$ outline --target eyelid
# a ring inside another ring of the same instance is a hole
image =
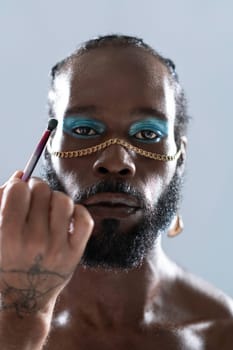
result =
[[[81,127],[87,127],[95,129],[97,132],[101,134],[102,133],[106,130],[106,128],[105,124],[101,122],[91,118],[87,117],[83,117],[76,115],[78,116],[70,116],[66,117],[63,121],[63,127],[64,131],[71,132],[73,131],[71,130]]]
[[[161,137],[164,137],[168,135],[168,129],[167,122],[165,121],[160,120],[156,119],[146,119],[132,124],[129,130],[129,135],[132,136],[141,131],[146,130],[150,130],[156,133],[160,134]]]

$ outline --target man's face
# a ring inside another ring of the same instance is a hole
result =
[[[75,59],[58,76],[55,81],[55,88],[51,95],[54,113],[59,123],[51,142],[52,151],[76,150],[93,146],[112,138],[120,138],[139,148],[156,153],[173,155],[177,152],[174,136],[175,101],[173,88],[169,80],[166,68],[152,55],[136,48],[113,48],[109,47],[90,51]],[[93,154],[79,158],[63,159],[52,157],[47,159],[47,178],[54,189],[62,189],[76,202],[85,205],[90,212],[95,222],[94,230],[83,257],[83,264],[91,266],[118,267],[128,268],[139,265],[155,244],[158,233],[166,229],[175,213],[178,205],[180,188],[180,181],[175,161],[164,162],[146,158],[118,144],[115,144]]]

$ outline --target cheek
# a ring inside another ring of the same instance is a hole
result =
[[[167,188],[171,181],[175,173],[176,169],[177,161],[166,161],[168,162],[160,161],[155,161],[153,165],[152,163],[149,168],[148,164],[144,167],[145,171],[144,175],[145,183],[144,181],[145,187],[145,194],[147,199],[149,203],[153,206],[155,205],[162,194]],[[163,144],[163,148],[160,153],[171,155],[174,155],[178,150],[175,142],[174,137],[172,132],[170,132],[168,137],[165,143]]]
[[[53,158],[52,156],[52,163],[55,171],[58,176],[60,181],[68,194],[70,195],[74,192],[74,187],[77,188],[78,182],[77,173],[78,175],[78,162],[76,158],[72,159],[65,159],[59,158],[54,156]],[[69,144],[67,144],[67,137],[65,137],[63,131],[61,127],[60,127],[58,128],[57,128],[56,132],[51,141],[51,145],[50,146],[53,151],[59,151],[71,149],[70,148]]]
[[[85,189],[96,182],[96,180],[93,176],[92,172],[92,168],[93,160],[89,158],[90,159],[84,157],[80,158],[63,159],[61,158],[53,157],[52,162],[54,169],[56,173],[67,194],[73,199],[78,195],[81,190]]]
[[[155,205],[163,192],[164,192],[171,181],[174,175],[176,168],[176,163],[177,162],[174,161],[170,162],[164,162],[158,163],[153,166],[150,171],[148,167],[147,166],[146,172],[143,177],[144,181],[144,193],[147,200],[150,205],[153,206]]]

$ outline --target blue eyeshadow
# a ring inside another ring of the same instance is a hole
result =
[[[157,134],[158,135],[158,139],[154,140],[139,139],[139,141],[146,142],[157,142],[162,138],[167,136],[168,134],[168,122],[157,118],[151,117],[152,118],[147,118],[139,121],[132,124],[129,130],[129,136],[133,136],[138,133],[144,131],[151,131]]]
[[[63,119],[63,130],[70,135],[75,137],[82,138],[86,138],[95,137],[105,132],[106,128],[105,124],[101,122],[94,119],[78,115],[73,115],[75,116],[69,116]],[[96,134],[94,135],[83,135],[75,133],[75,129],[80,128],[82,127],[87,128],[89,128],[95,130]]]

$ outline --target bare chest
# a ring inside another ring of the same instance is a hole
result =
[[[190,334],[185,335],[178,331],[158,330],[154,329],[153,331],[124,331],[120,332],[112,331],[98,331],[94,330],[87,332],[75,332],[71,333],[66,331],[58,332],[52,331],[45,350],[85,350],[89,349],[102,350],[127,350],[131,349],[138,350],[153,350],[157,349],[170,350],[203,350],[202,343],[197,335],[193,335],[190,343]]]
[[[233,324],[232,320],[223,320],[221,321],[208,322],[170,329],[154,327],[149,329],[131,330],[101,330],[89,329],[82,330],[77,326],[70,328],[53,328],[50,334],[47,344],[44,348],[46,350],[87,350],[91,349],[96,350],[127,350],[131,349],[136,350],[217,350],[233,350]]]

